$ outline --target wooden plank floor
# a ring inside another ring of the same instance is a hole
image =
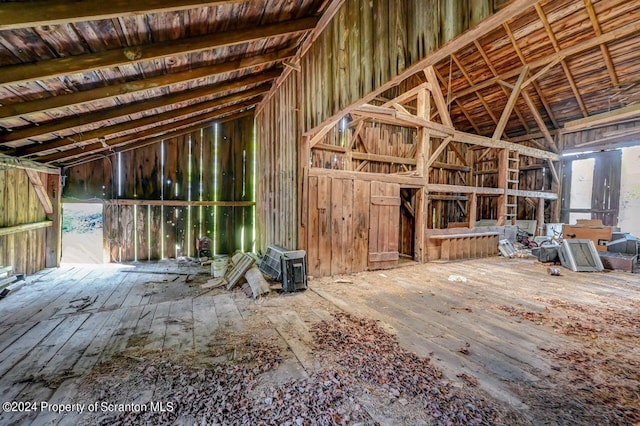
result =
[[[257,303],[240,291],[206,290],[193,280],[204,269],[167,262],[137,264],[135,268],[85,268],[77,266],[44,271],[29,278],[29,283],[0,301],[0,391],[5,400],[75,402],[77,383],[98,364],[118,354],[146,350],[201,354],[217,344],[217,331],[230,335],[246,333],[249,325],[263,327],[263,334],[277,339],[294,353],[285,372],[274,373],[273,381],[307,376],[318,367],[310,348],[312,339],[308,328],[311,323],[330,318],[338,310],[380,320],[382,325],[395,333],[404,346],[422,356],[429,357],[452,380],[464,385],[463,373],[476,378],[480,386],[494,396],[525,412],[529,404],[514,390],[513,383],[533,386],[554,374],[554,365],[542,348],[573,348],[577,343],[550,327],[510,315],[499,307],[508,306],[541,313],[555,300],[610,309],[637,309],[640,305],[640,282],[638,275],[622,273],[591,274],[571,272],[563,269],[560,277],[547,276],[545,266],[528,259],[491,258],[471,261],[407,266],[392,270],[367,272],[348,276],[345,282],[336,282],[336,277],[310,280],[310,290],[295,294],[271,295]],[[63,415],[40,413],[0,413],[0,424],[74,424],[77,414]],[[467,282],[455,281],[456,276],[464,277]]]

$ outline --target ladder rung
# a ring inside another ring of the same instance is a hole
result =
[[[512,183],[518,183],[519,181],[520,180],[507,179],[507,182]]]
[[[508,158],[509,161],[518,162],[520,162],[519,158]]]
[[[506,207],[517,207],[517,204],[506,204]]]

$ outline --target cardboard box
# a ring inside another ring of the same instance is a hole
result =
[[[602,226],[566,225],[563,226],[563,237],[565,240],[570,239],[587,239],[592,240],[598,251],[607,251],[607,243],[611,241],[612,233],[612,226]]]

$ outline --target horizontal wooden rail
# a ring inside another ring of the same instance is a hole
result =
[[[106,204],[110,205],[133,206],[131,205],[154,206],[182,207],[195,206],[208,206],[231,207],[247,207],[254,206],[256,203],[252,201],[196,201],[174,200],[153,200],[131,199],[120,199],[116,200],[110,200],[106,201]]]
[[[482,237],[493,236],[497,236],[500,234],[497,232],[485,232],[481,233],[473,233],[451,234],[443,234],[429,235],[428,238],[433,239],[446,239],[467,238]]]
[[[42,228],[51,227],[54,222],[47,220],[45,221],[37,222],[17,225],[8,227],[0,228],[0,236],[12,235],[17,233],[29,231]]]

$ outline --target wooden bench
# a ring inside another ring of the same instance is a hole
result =
[[[434,248],[439,247],[439,256],[433,258],[430,251],[429,260],[435,260],[437,259],[444,260],[464,259],[493,256],[498,254],[498,248],[499,232],[482,232],[479,233],[436,234],[428,236],[429,240],[434,240],[435,244],[429,246]]]

